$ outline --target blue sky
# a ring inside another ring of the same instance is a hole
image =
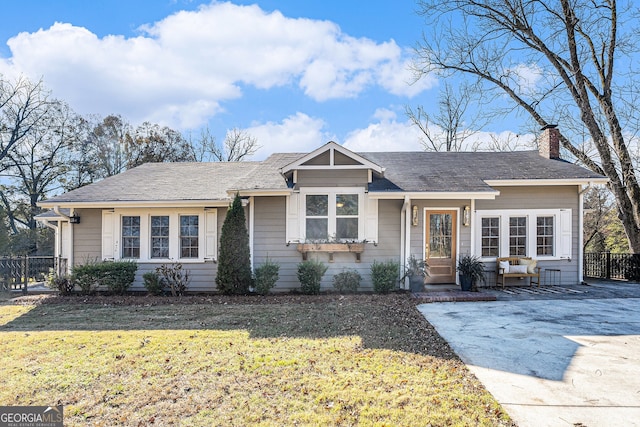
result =
[[[415,12],[415,0],[325,1],[276,0],[219,2],[179,0],[23,0],[3,4],[3,24],[0,28],[0,71],[7,79],[23,74],[33,79],[42,78],[55,97],[65,100],[80,114],[121,114],[135,125],[146,120],[197,134],[204,125],[221,141],[229,128],[243,128],[256,137],[261,147],[256,160],[278,151],[310,151],[331,139],[357,151],[421,150],[418,131],[408,123],[404,113],[405,105],[433,107],[441,82],[430,76],[410,86],[412,49],[422,35],[422,20]]]

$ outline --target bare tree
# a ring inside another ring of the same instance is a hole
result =
[[[209,129],[205,128],[200,133],[199,140],[195,142],[191,142],[195,155],[197,161],[208,161],[231,162],[242,161],[253,155],[260,148],[256,138],[250,135],[247,131],[235,128],[228,131],[222,145],[219,145]]]
[[[640,253],[640,188],[628,144],[629,135],[637,134],[638,110],[633,104],[637,102],[639,80],[631,67],[631,56],[638,51],[635,41],[637,16],[636,10],[619,10],[616,0],[563,0],[551,1],[529,0],[492,0],[480,2],[473,0],[419,0],[419,8],[433,34],[425,35],[417,50],[416,70],[422,74],[434,72],[467,76],[493,93],[495,105],[504,109],[515,109],[526,114],[540,127],[560,123],[562,147],[588,168],[609,177],[609,186],[617,201],[618,214],[623,224],[633,253]],[[584,150],[583,140],[574,145],[570,139],[578,139],[580,129],[584,131],[597,151],[596,156]],[[506,95],[509,105],[500,101]]]
[[[473,90],[463,83],[458,90],[454,90],[451,84],[445,83],[443,91],[439,94],[437,114],[430,114],[420,105],[414,110],[408,105],[405,109],[407,116],[412,124],[419,128],[422,133],[421,141],[425,151],[472,151],[472,147],[464,143],[470,138],[477,133],[477,129],[481,129],[487,121],[480,115],[469,111],[473,100],[472,96]]]
[[[6,81],[0,74],[0,171],[6,168],[5,158],[24,138],[48,113],[54,103],[49,98],[49,94],[44,88],[42,81],[34,83],[23,77],[18,78],[15,82]]]

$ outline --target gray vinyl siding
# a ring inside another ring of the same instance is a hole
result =
[[[579,188],[575,186],[540,186],[536,187],[495,187],[501,194],[494,200],[477,200],[476,205],[476,210],[539,209],[572,209],[572,239],[571,260],[539,261],[538,266],[542,268],[541,279],[541,285],[547,284],[551,284],[551,271],[545,273],[545,269],[561,269],[561,274],[556,279],[555,284],[562,285],[574,285],[578,283],[579,249],[580,236],[579,229]],[[516,285],[523,281],[516,278],[507,280],[507,285]],[[487,263],[487,269],[495,272],[495,262]],[[490,274],[491,285],[495,284],[495,274]]]
[[[215,279],[217,271],[217,263],[211,262],[205,262],[203,263],[182,263],[183,271],[188,271],[190,279],[189,285],[187,291],[192,293],[205,292],[216,292],[216,286]],[[135,291],[146,291],[143,284],[142,275],[147,272],[153,271],[163,263],[138,263],[138,264],[138,269],[136,273],[136,278],[132,287],[130,290]]]
[[[92,261],[101,260],[102,244],[102,209],[76,209],[74,213],[80,217],[80,224],[76,224],[72,225],[73,229],[73,237],[74,265],[80,265]]]
[[[255,199],[254,266],[258,266],[268,258],[280,264],[280,278],[273,291],[282,292],[299,289],[300,285],[297,279],[297,266],[302,260],[302,254],[297,251],[295,244],[286,245],[285,236],[285,217],[286,199],[282,197],[260,197]],[[362,278],[361,291],[372,291],[370,268],[374,260],[381,261],[391,259],[399,262],[401,229],[401,222],[400,213],[403,201],[388,201],[380,200],[379,205],[379,241],[377,247],[369,243],[365,245],[365,250],[361,257],[361,262],[356,262],[356,255],[352,253],[335,253],[333,262],[329,263],[329,254],[318,252],[308,254],[308,259],[315,259],[324,262],[328,268],[321,285],[323,290],[333,290],[332,280],[334,275],[346,269],[358,271]]]
[[[298,170],[297,177],[296,188],[305,187],[343,187],[366,186],[368,182],[368,170]]]
[[[301,260],[301,255],[296,249],[296,244],[286,245],[285,239],[286,197],[254,197],[255,208],[254,229],[254,249],[253,257],[254,267],[261,265],[268,258],[272,261],[277,262],[280,266],[279,274],[280,278],[273,292],[290,290],[300,287],[296,277],[297,265]]]

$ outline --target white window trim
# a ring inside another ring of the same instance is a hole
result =
[[[329,199],[328,204],[328,235],[330,240],[336,233],[336,227],[337,219],[335,203],[331,203],[332,198],[335,202],[336,195],[341,194],[358,194],[358,241],[363,241],[365,238],[365,223],[367,220],[365,200],[365,192],[363,187],[311,187],[309,188],[302,188],[300,191],[299,216],[301,219],[300,224],[302,231],[301,242],[306,241],[306,195],[328,195]]]
[[[113,222],[112,227],[113,235],[113,260],[130,260],[142,263],[168,263],[172,262],[189,263],[201,263],[210,259],[204,256],[208,251],[215,252],[213,258],[217,258],[217,238],[209,239],[207,234],[206,213],[210,213],[216,209],[195,209],[191,208],[179,209],[113,209]],[[186,215],[198,215],[198,258],[180,258],[180,217]],[[122,232],[122,216],[140,216],[140,258],[123,258],[121,246]],[[151,258],[151,216],[169,216],[169,258]],[[212,251],[207,246],[210,239],[216,246]],[[217,223],[213,229],[217,230]],[[103,234],[106,232],[103,225]]]
[[[553,260],[570,259],[571,255],[569,250],[568,255],[562,253],[567,251],[565,247],[567,244],[570,251],[573,243],[570,232],[565,232],[567,226],[570,231],[573,224],[563,225],[562,222],[564,214],[568,212],[568,218],[571,223],[572,220],[571,209],[534,209],[524,210],[521,209],[517,210],[480,210],[476,211],[475,216],[476,232],[474,237],[478,253],[482,255],[482,219],[498,217],[500,222],[499,243],[500,241],[499,257],[505,257],[509,256],[509,217],[527,217],[527,257],[531,257],[539,260]],[[554,255],[537,255],[537,223],[536,219],[540,216],[548,217],[550,216],[554,217]],[[497,257],[482,257],[482,261],[495,261]],[[565,239],[569,240],[567,242],[563,241]]]

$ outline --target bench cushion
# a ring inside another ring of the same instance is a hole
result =
[[[537,260],[531,259],[520,259],[519,262],[520,265],[523,265],[527,267],[527,271],[526,272],[530,274],[536,274]]]
[[[502,269],[504,274],[505,274],[509,273],[510,267],[509,261],[508,260],[506,261],[500,261],[499,264],[499,268]]]
[[[508,274],[527,274],[528,272],[527,270],[528,266],[526,265],[511,265],[509,269]]]

